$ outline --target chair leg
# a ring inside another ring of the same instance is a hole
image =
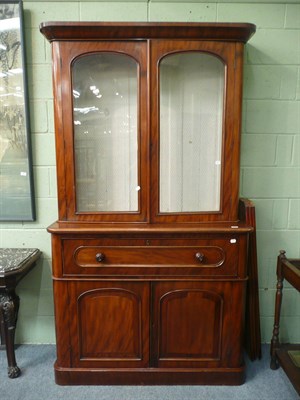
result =
[[[5,291],[0,293],[0,311],[2,318],[4,329],[4,338],[6,346],[7,359],[8,363],[8,376],[11,378],[15,378],[19,376],[21,372],[16,362],[15,355],[14,347],[15,333],[16,326],[19,307],[19,298],[16,294],[14,290],[9,291]]]
[[[277,283],[276,288],[275,309],[274,324],[273,329],[273,333],[271,341],[270,354],[271,355],[270,368],[274,370],[279,367],[278,361],[276,355],[276,349],[279,348],[279,339],[280,317],[282,300],[283,292],[283,279],[281,265],[281,259],[284,258],[285,252],[281,251],[278,257],[277,266]]]

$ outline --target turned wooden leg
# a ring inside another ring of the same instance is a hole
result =
[[[283,280],[282,274],[281,261],[285,256],[285,251],[281,250],[278,257],[277,266],[277,279],[275,305],[275,311],[274,322],[273,333],[271,341],[270,353],[271,357],[270,368],[273,369],[277,369],[279,366],[278,361],[276,355],[276,350],[279,346],[279,338],[280,316],[282,300]]]
[[[1,350],[5,348],[5,341],[4,326],[4,322],[1,311],[0,314],[0,329],[1,341],[0,348]]]
[[[19,297],[15,294],[14,289],[10,291],[5,291],[0,293],[0,310],[2,317],[3,324],[4,338],[6,346],[6,350],[8,365],[8,376],[11,378],[15,378],[19,376],[21,372],[19,368],[16,363],[14,347],[15,333],[17,319],[19,307]]]

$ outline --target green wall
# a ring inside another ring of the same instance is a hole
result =
[[[30,1],[24,0],[26,50],[29,84],[30,110],[37,209],[37,221],[32,223],[1,223],[0,247],[39,247],[43,252],[43,259],[38,265],[19,285],[18,292],[22,300],[16,338],[18,343],[55,343],[51,273],[51,258],[50,237],[45,228],[57,218],[55,161],[50,46],[41,35],[38,28],[42,21],[59,20],[148,21],[251,22],[257,25],[257,32],[246,47],[244,86],[243,123],[241,163],[241,196],[251,198],[256,204],[261,319],[262,327],[262,342],[269,342],[272,334],[276,277],[276,258],[280,249],[285,249],[289,257],[300,258],[300,106],[300,0],[293,0],[286,3],[278,1],[202,1],[119,1]],[[284,298],[281,337],[284,341],[300,341],[300,295],[287,284]]]

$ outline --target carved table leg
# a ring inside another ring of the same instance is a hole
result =
[[[19,307],[19,298],[13,290],[8,291],[0,291],[0,312],[2,316],[2,320],[4,325],[4,336],[6,347],[7,358],[8,364],[8,376],[11,378],[15,378],[19,376],[21,372],[19,368],[16,363],[14,347],[15,332],[18,313]]]
[[[274,370],[278,368],[279,366],[276,356],[276,350],[279,346],[279,336],[280,316],[282,299],[283,279],[281,267],[281,261],[285,256],[285,251],[281,250],[278,257],[277,266],[277,280],[275,304],[275,313],[274,320],[273,335],[271,341],[270,353],[271,357],[270,368]]]

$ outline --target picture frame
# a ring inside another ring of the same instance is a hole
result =
[[[23,12],[22,1],[0,1],[0,221],[35,221],[35,210],[33,176],[29,119],[27,85],[23,27]]]

